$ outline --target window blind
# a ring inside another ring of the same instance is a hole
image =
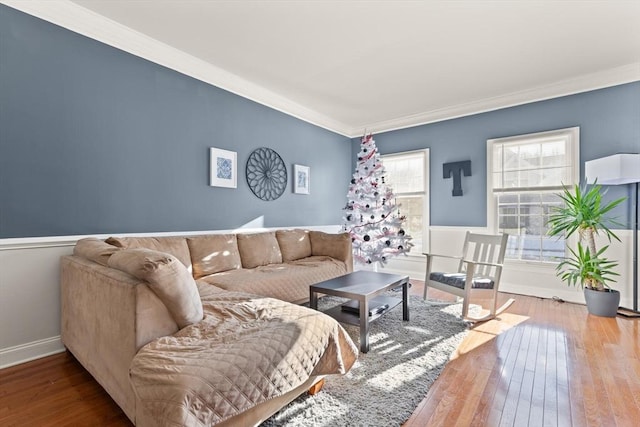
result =
[[[423,151],[390,155],[386,155],[382,157],[383,163],[389,182],[393,183],[393,189],[396,194],[408,195],[417,194],[423,194],[425,191],[424,167],[425,155]]]
[[[493,148],[493,157],[492,188],[494,193],[542,191],[556,191],[562,189],[563,185],[571,183],[574,175],[571,137],[570,133],[522,141],[515,141],[495,142]]]

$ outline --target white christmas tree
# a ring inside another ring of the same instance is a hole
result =
[[[401,225],[407,217],[401,215],[392,190],[385,180],[385,170],[381,160],[372,135],[367,135],[362,138],[355,171],[347,195],[348,200],[344,210],[343,222],[345,231],[349,232],[352,238],[354,261],[361,264],[369,264],[378,263],[383,266],[390,257],[408,253],[413,245],[410,241],[412,237],[407,235]]]

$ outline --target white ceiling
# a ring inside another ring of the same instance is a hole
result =
[[[183,53],[178,70],[348,136],[409,126],[640,79],[640,1],[299,1],[76,0],[58,2],[58,7],[75,8],[75,21],[81,20],[80,11],[90,13],[93,19],[109,18],[130,35],[121,39],[133,39],[130,29],[145,36],[145,43],[150,46],[157,41]],[[97,38],[95,25],[83,33]],[[195,56],[191,73],[186,62]],[[153,60],[153,55],[136,52]]]

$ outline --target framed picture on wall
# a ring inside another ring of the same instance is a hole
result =
[[[209,185],[211,186],[231,188],[237,188],[237,153],[232,151],[225,150],[211,147],[210,150],[210,180]]]
[[[294,193],[299,194],[310,194],[310,167],[301,165],[294,164]]]

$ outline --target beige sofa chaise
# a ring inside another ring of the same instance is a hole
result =
[[[86,239],[79,241],[72,256],[63,257],[61,276],[62,306],[62,342],[97,380],[136,425],[257,425],[306,390],[325,375],[346,373],[357,358],[357,348],[339,324],[323,314],[295,304],[309,300],[309,285],[352,271],[351,241],[348,235],[299,230],[278,230],[274,232],[246,234],[218,234],[195,236]]]

